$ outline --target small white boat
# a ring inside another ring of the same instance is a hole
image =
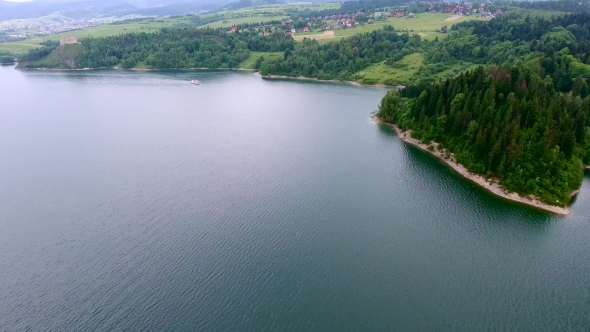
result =
[[[197,80],[191,80],[190,83],[194,85],[201,85],[201,82]]]

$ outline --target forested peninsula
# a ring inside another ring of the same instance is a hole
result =
[[[590,46],[588,39],[590,35],[590,17],[586,14],[574,14],[554,19],[524,20],[520,22],[493,21],[484,25],[474,24],[477,31],[477,51],[494,63],[493,49],[503,44],[513,50],[510,58],[496,66],[481,67],[453,78],[436,82],[411,85],[398,92],[392,90],[382,101],[378,115],[383,122],[395,124],[434,151],[443,151],[445,159],[454,160],[475,174],[480,174],[496,182],[509,191],[557,206],[565,207],[572,201],[572,193],[580,188],[585,167],[590,163],[590,91],[588,87]],[[465,52],[474,53],[467,44]]]

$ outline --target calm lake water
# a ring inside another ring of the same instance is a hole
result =
[[[493,197],[461,178],[427,154],[402,144],[391,130],[369,120],[386,90],[335,84],[265,80],[245,72],[140,72],[106,71],[72,72],[19,71],[0,66],[0,323],[0,330],[115,331],[590,331],[590,184],[588,178],[570,216],[557,217]],[[191,87],[187,80],[198,78],[204,85]]]

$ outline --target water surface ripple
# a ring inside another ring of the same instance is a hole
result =
[[[245,72],[146,72],[104,71],[72,72],[18,71],[0,66],[0,313],[0,330],[115,331],[590,331],[590,315],[589,180],[567,217],[557,217],[498,199],[464,180],[431,157],[399,141],[391,130],[369,120],[386,90],[334,84],[264,80]],[[187,80],[198,78],[204,85],[191,87]]]

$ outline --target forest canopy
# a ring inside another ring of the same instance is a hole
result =
[[[441,51],[448,53],[450,58],[468,59],[486,65],[451,79],[413,84],[398,92],[391,92],[382,100],[379,116],[383,121],[395,123],[406,130],[411,130],[414,137],[425,142],[435,141],[456,155],[457,161],[473,172],[497,178],[508,189],[523,194],[532,194],[551,204],[564,205],[571,201],[570,193],[581,186],[584,166],[590,164],[590,90],[587,82],[590,77],[590,14],[582,13],[549,18],[513,17],[498,18],[488,22],[468,22],[459,24],[456,30],[467,28],[468,33],[458,33],[444,42]]]

